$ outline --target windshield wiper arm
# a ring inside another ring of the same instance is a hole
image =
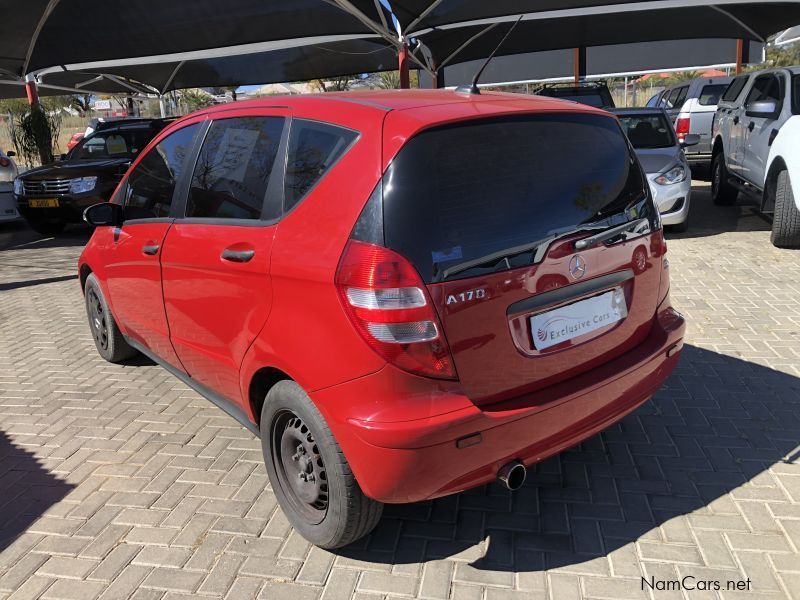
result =
[[[441,280],[445,280],[451,276],[473,268],[489,264],[495,263],[526,252],[535,251],[534,256],[531,262],[535,263],[540,261],[544,252],[549,246],[558,236],[551,235],[547,237],[534,242],[505,249],[474,259],[457,264],[446,269],[442,273]]]
[[[583,250],[591,248],[603,242],[619,236],[631,231],[638,234],[649,231],[649,220],[645,218],[630,221],[621,225],[613,227],[594,235],[578,240],[574,244],[575,250]]]

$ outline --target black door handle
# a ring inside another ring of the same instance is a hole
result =
[[[739,116],[735,116],[733,120],[734,125],[738,125],[740,121],[740,120]]]
[[[159,249],[159,245],[146,245],[142,247],[142,252],[147,255],[155,255],[158,253]]]
[[[749,131],[753,131],[755,127],[755,123],[752,121],[751,121],[748,126]]]
[[[237,250],[225,249],[221,255],[221,259],[233,262],[242,263],[249,262],[253,257],[256,251],[252,250]]]

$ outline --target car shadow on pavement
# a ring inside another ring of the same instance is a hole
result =
[[[335,552],[351,559],[398,564],[449,558],[465,561],[456,568],[501,572],[475,576],[479,580],[578,564],[581,570],[608,574],[607,556],[618,569],[636,570],[632,557],[614,552],[638,540],[641,552],[657,558],[664,541],[682,543],[690,563],[699,556],[693,531],[699,536],[719,537],[721,531],[750,530],[741,512],[731,498],[800,502],[800,488],[779,485],[782,463],[798,464],[800,433],[800,378],[753,363],[688,345],[676,371],[654,398],[617,424],[579,445],[530,469],[525,485],[513,494],[495,484],[428,502],[386,507],[382,521],[370,537]]]
[[[34,455],[12,442],[4,432],[0,430],[0,554],[21,534],[28,530],[31,525],[47,512],[49,508],[63,499],[75,487],[49,473]]]
[[[763,231],[767,232],[771,231],[771,220],[757,211],[757,207],[754,201],[741,195],[736,204],[732,206],[715,206],[711,198],[710,185],[695,182],[692,187],[689,228],[686,233],[678,233],[667,226],[666,231],[667,240],[674,238],[687,238],[708,237],[728,233]]]
[[[46,236],[35,232],[29,228],[25,222],[18,221],[12,223],[0,224],[0,250],[63,248],[68,247],[85,246],[92,234],[92,229],[85,225],[72,225],[56,236]]]

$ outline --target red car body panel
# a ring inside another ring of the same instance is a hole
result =
[[[446,333],[459,380],[434,379],[408,373],[387,362],[363,341],[341,303],[333,278],[355,223],[387,166],[407,141],[422,129],[449,122],[515,113],[564,112],[606,114],[592,108],[548,98],[492,94],[473,96],[436,91],[329,94],[236,103],[236,108],[215,107],[169,125],[141,154],[132,167],[161,139],[188,123],[231,116],[276,115],[331,123],[357,131],[360,137],[305,199],[276,224],[251,227],[178,221],[97,229],[80,259],[81,275],[94,271],[124,334],[236,406],[257,426],[259,419],[250,387],[262,369],[278,370],[296,381],[310,396],[330,426],[366,495],[384,502],[410,502],[450,494],[492,480],[500,466],[516,458],[529,465],[569,447],[613,423],[651,397],[676,365],[685,327],[683,318],[670,307],[664,243],[661,231],[609,247],[601,246],[583,252],[593,277],[630,270],[633,276],[620,284],[631,309],[625,321],[538,353],[522,333],[529,313],[507,314],[507,308],[516,302],[573,283],[568,270],[573,238],[554,243],[539,265],[426,286]],[[485,302],[469,304],[469,310],[447,303],[448,296],[476,287],[488,290]],[[226,248],[255,250],[252,262],[232,265],[219,257]],[[140,247],[147,241],[159,242],[162,248],[156,257],[142,257]],[[474,334],[474,322],[482,323],[480,334]],[[457,443],[469,437],[474,446]]]
[[[161,258],[163,297],[173,347],[187,373],[204,385],[245,408],[244,397],[240,394],[239,370],[246,352],[267,321],[272,303],[272,288],[269,271],[270,258],[276,226],[248,227],[175,222],[167,233]],[[220,257],[226,249],[237,251],[254,251],[253,259],[244,263],[232,263]]]

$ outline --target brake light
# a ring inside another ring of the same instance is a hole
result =
[[[362,337],[372,349],[389,362],[406,371],[429,377],[452,379],[457,378],[449,346],[444,337],[442,327],[422,279],[412,265],[402,256],[384,247],[356,240],[349,240],[336,272],[335,281],[343,305],[349,317]]]
[[[10,160],[5,157],[0,156],[0,167],[7,167],[11,164]]]
[[[685,136],[690,133],[690,124],[691,126],[690,118],[678,118],[675,127],[679,143],[685,141]]]

